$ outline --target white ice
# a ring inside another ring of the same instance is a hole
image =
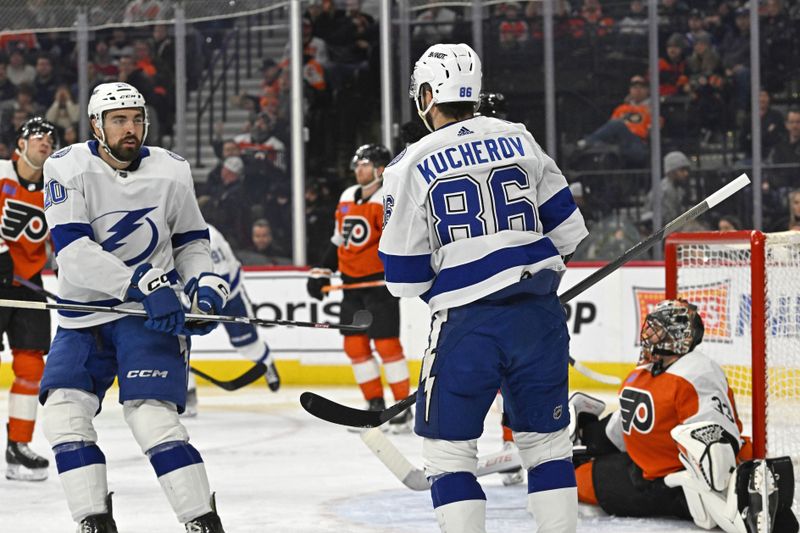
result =
[[[323,532],[369,533],[438,533],[428,492],[413,492],[401,484],[367,449],[356,434],[311,417],[299,406],[299,395],[308,388],[340,402],[359,407],[363,405],[358,388],[285,387],[275,395],[264,386],[252,387],[232,393],[209,387],[200,387],[200,416],[185,420],[193,443],[203,456],[226,532],[312,533]],[[174,518],[147,459],[140,452],[122,418],[122,412],[112,388],[96,421],[100,446],[107,459],[110,490],[114,491],[114,515],[120,532],[177,533],[184,529]],[[40,483],[0,480],[0,533],[73,532],[75,527],[69,514],[47,442],[37,426],[32,448],[51,459],[50,478]],[[526,484],[504,487],[498,474],[479,478],[488,497],[487,526],[488,533],[534,532],[533,521],[525,511]],[[609,518],[590,506],[582,506],[578,531],[600,533],[646,531],[699,532],[691,523],[673,520]],[[487,419],[486,430],[479,444],[481,455],[498,450],[501,445],[499,413],[493,411]],[[392,436],[393,443],[416,465],[421,465],[421,439],[412,435]],[[4,390],[0,399],[0,422],[7,419],[7,395]]]

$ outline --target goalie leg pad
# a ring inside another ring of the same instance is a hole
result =
[[[798,522],[791,508],[794,496],[794,474],[791,458],[787,456],[762,460],[747,461],[738,466],[736,480],[737,506],[749,532],[770,531],[774,533],[798,533]],[[765,502],[764,495],[768,496]]]
[[[678,445],[680,452],[679,458],[686,468],[695,474],[696,478],[704,482],[709,490],[721,492],[727,489],[732,474],[736,467],[736,455],[738,451],[738,443],[735,437],[729,433],[719,424],[707,422],[698,422],[676,426],[669,433]]]

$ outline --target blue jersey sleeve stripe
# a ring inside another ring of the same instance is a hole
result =
[[[198,230],[181,233],[176,233],[172,236],[171,241],[173,249],[179,248],[195,240],[203,239],[210,240],[210,235],[208,229],[203,230]]]
[[[469,287],[480,283],[503,271],[515,267],[534,264],[560,254],[548,237],[528,244],[500,249],[479,259],[440,271],[429,292],[424,295],[428,299],[444,293]]]
[[[379,252],[379,256],[383,263],[384,267],[386,281],[393,283],[422,283],[430,281],[436,276],[430,264],[431,254],[427,254],[408,256],[391,255]]]
[[[555,229],[569,217],[577,208],[569,188],[565,187],[550,198],[538,208],[543,227],[543,233],[546,234]]]
[[[73,242],[81,238],[86,237],[94,241],[95,239],[92,227],[87,223],[68,223],[57,225],[50,229],[56,255],[57,253]]]

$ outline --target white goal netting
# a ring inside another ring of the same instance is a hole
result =
[[[767,457],[788,455],[792,458],[795,472],[795,508],[797,508],[800,473],[800,232],[764,234],[763,259],[757,243],[753,244],[749,238],[727,241],[714,240],[720,234],[692,237],[690,233],[679,236],[673,261],[677,271],[677,295],[697,304],[705,325],[705,336],[699,348],[723,365],[736,398],[738,411],[744,425],[744,433],[753,436],[755,443],[761,434],[765,440]],[[764,373],[753,372],[754,366],[758,369],[759,357],[764,363]],[[759,401],[758,388],[763,379],[764,402]],[[752,290],[763,286],[763,299]],[[758,240],[762,235],[754,231],[754,240]]]

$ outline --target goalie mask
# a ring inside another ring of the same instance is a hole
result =
[[[652,312],[647,315],[641,331],[641,352],[639,365],[652,363],[651,373],[655,376],[665,371],[663,360],[664,356],[682,356],[691,352],[702,340],[704,332],[704,326],[696,306],[683,299],[676,300],[666,300],[659,303]]]

